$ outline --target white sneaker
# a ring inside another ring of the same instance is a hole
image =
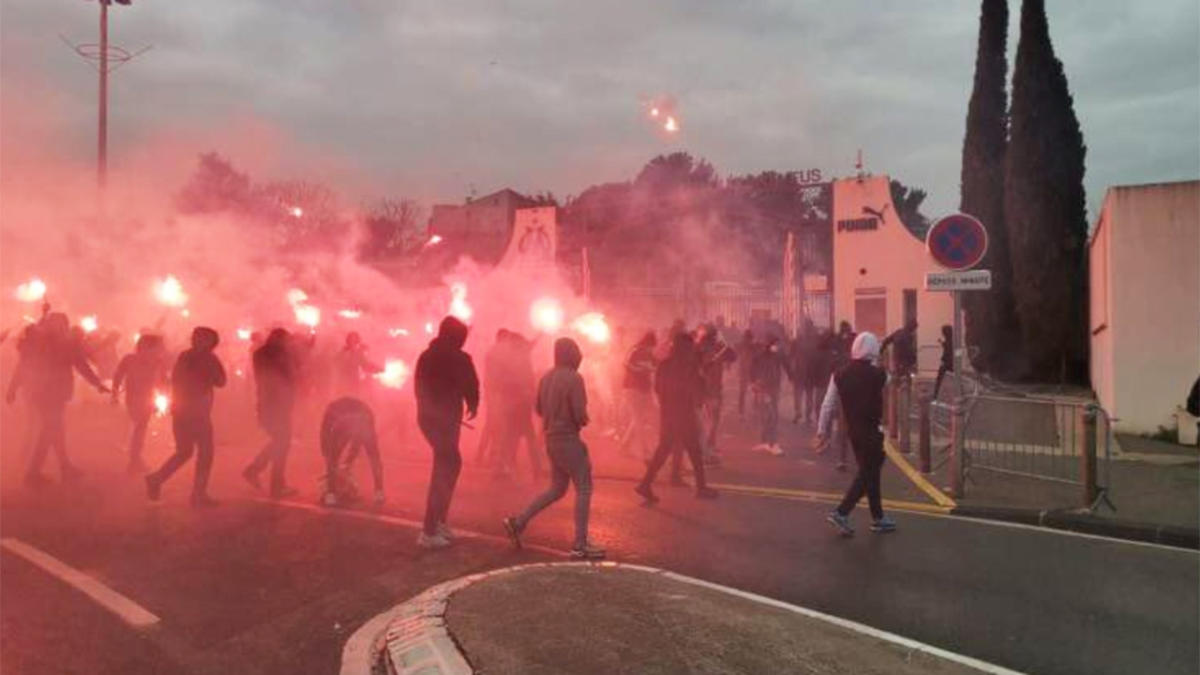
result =
[[[455,533],[448,527],[446,523],[443,522],[438,524],[437,529],[437,535],[451,542],[456,539]]]
[[[447,548],[452,545],[452,542],[439,534],[436,534],[431,536],[421,532],[417,540],[417,545],[422,548],[434,550]]]
[[[329,492],[325,492],[322,498],[322,505],[328,507],[334,507],[338,506],[339,502],[336,494],[330,491]]]
[[[771,446],[766,443],[759,443],[752,448],[752,451],[757,452],[762,452],[771,453]]]
[[[374,504],[377,506],[382,506],[385,502],[385,493],[381,490],[376,490],[374,496]]]
[[[767,452],[774,456],[783,456],[784,452],[781,447],[777,444],[773,444],[768,448]]]

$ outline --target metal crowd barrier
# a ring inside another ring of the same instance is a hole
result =
[[[1104,504],[1116,510],[1109,498],[1111,453],[1113,444],[1112,420],[1105,410],[1091,401],[1052,397],[996,395],[972,392],[957,401],[934,401],[913,394],[902,384],[892,389],[893,405],[909,413],[895,415],[889,430],[900,437],[901,450],[909,450],[904,437],[907,429],[916,429],[919,469],[928,474],[944,474],[954,497],[964,497],[974,475],[983,471],[1080,486],[1080,506],[1093,510]]]

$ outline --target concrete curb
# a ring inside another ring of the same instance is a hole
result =
[[[1200,550],[1200,530],[1177,526],[1100,518],[1089,513],[1064,510],[1041,510],[994,506],[959,504],[949,511],[950,515],[1000,521],[1120,539],[1156,544],[1185,549]]]
[[[702,587],[818,620],[914,651],[924,653],[993,675],[1022,675],[1016,671],[945,650],[862,624],[744,591],[653,567],[607,561],[595,562],[560,562],[523,564],[470,575],[436,585],[393,609],[374,618],[353,635],[344,652],[341,675],[471,675],[474,671],[445,625],[445,615],[449,598],[452,594],[478,582],[507,574],[543,568],[574,567],[618,568],[659,575],[680,582]],[[352,654],[351,643],[357,645]]]

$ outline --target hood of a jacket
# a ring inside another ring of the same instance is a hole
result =
[[[582,360],[582,354],[578,345],[573,339],[564,337],[556,340],[554,344],[554,362],[556,367],[567,367],[577,371]]]
[[[851,358],[854,360],[867,360],[874,361],[878,359],[880,351],[880,342],[876,335],[867,331],[858,334],[853,343],[851,349]]]
[[[465,343],[468,335],[468,326],[460,320],[452,316],[447,316],[441,322],[437,336],[430,344],[437,344],[454,349],[461,349]]]

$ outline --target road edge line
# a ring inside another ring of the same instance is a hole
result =
[[[6,537],[0,540],[0,547],[21,558],[41,569],[52,577],[86,595],[103,608],[113,614],[135,629],[148,629],[160,623],[160,618],[131,599],[121,594],[95,578],[75,568],[47,553],[19,539]]]
[[[894,445],[891,440],[885,437],[884,442],[884,450],[887,455],[910,481],[924,492],[940,506],[954,509],[957,505],[956,501],[932,484],[914,467],[903,456]]]
[[[445,621],[449,598],[456,592],[481,581],[517,572],[557,567],[592,567],[628,570],[660,575],[673,580],[709,589],[756,603],[791,612],[915,651],[992,675],[1024,675],[1017,671],[940,648],[890,632],[800,606],[655,567],[611,561],[596,562],[558,562],[521,564],[464,576],[437,584],[372,619],[352,635],[351,639],[360,638],[360,644],[383,645],[379,655],[388,654],[398,675],[416,673],[430,666],[431,655],[448,675],[469,675],[473,670]],[[362,659],[349,663],[344,658],[349,650],[348,640],[340,675],[369,675],[372,654],[366,655],[366,670],[351,670],[350,665],[361,665]],[[387,629],[377,629],[386,618]],[[371,635],[359,635],[365,631]]]
[[[843,495],[835,493],[784,488],[721,483],[710,483],[711,487],[733,493],[755,496],[773,497],[798,501],[819,502],[836,504],[841,502]],[[883,506],[889,509],[911,512],[932,513],[943,515],[950,514],[951,508],[944,506],[884,498],[882,502]]]

